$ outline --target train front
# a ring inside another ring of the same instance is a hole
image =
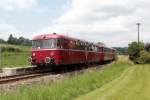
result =
[[[33,37],[32,44],[32,53],[31,57],[29,57],[28,61],[33,65],[35,65],[39,67],[48,66],[57,65],[57,64],[56,60],[59,59],[59,51],[57,50],[58,38],[56,35],[41,35],[39,36],[38,36],[34,38]]]

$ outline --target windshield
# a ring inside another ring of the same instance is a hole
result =
[[[35,49],[52,49],[57,48],[57,39],[51,39],[47,40],[36,40],[32,41],[32,48]]]

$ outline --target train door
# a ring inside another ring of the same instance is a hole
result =
[[[65,50],[64,54],[65,52],[65,58],[64,56],[65,62],[66,64],[70,64],[70,57],[69,53],[70,55],[69,48],[69,40],[68,39],[64,39],[64,44]]]
[[[101,62],[104,62],[105,53],[104,52],[104,47],[100,47],[101,50],[100,57]]]
[[[88,61],[88,49],[86,45],[85,50],[85,62],[87,65]]]
[[[72,40],[68,40],[68,53],[67,51],[68,55],[68,59],[67,57],[68,61],[68,64],[74,64],[76,62],[76,58],[74,52],[75,54],[74,49],[74,41]]]
[[[88,64],[89,62],[89,43],[87,41],[85,44],[85,63]]]
[[[60,41],[59,46],[60,50],[59,51],[59,60],[62,62],[60,63],[65,65],[68,64],[68,40],[66,39],[59,39],[59,43]]]

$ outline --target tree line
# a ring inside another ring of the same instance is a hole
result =
[[[118,54],[123,55],[128,55],[128,47],[111,47],[115,49],[116,49]]]
[[[27,38],[22,37],[22,36],[18,38],[13,36],[11,33],[10,35],[7,41],[6,41],[2,39],[0,39],[0,43],[5,43],[9,44],[22,45],[31,46],[32,44],[31,40],[30,40]]]

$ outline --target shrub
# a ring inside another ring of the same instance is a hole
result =
[[[141,51],[140,54],[139,63],[150,63],[150,53],[145,51]]]
[[[140,51],[144,50],[144,43],[140,42],[138,46],[138,43],[136,42],[131,42],[133,43],[129,44],[128,51],[130,60],[131,60],[136,63],[136,61],[137,63],[140,56]]]
[[[18,47],[8,46],[1,46],[0,48],[2,48],[2,52],[21,52],[21,49],[17,48]]]

